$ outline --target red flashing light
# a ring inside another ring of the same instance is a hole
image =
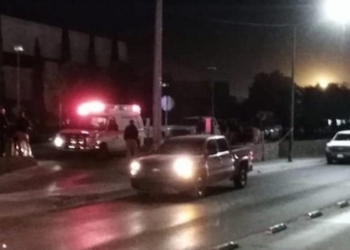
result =
[[[138,105],[132,105],[132,111],[134,112],[141,113],[141,107]]]
[[[88,105],[84,104],[83,104],[79,106],[77,112],[80,116],[85,116],[89,114],[90,112],[88,108]]]
[[[105,109],[105,104],[101,103],[103,102],[96,101],[91,102],[85,103],[79,106],[77,111],[78,115],[82,116],[86,116],[86,115],[99,113],[104,111]]]

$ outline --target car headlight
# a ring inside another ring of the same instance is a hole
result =
[[[176,160],[175,161],[173,165],[173,169],[178,176],[187,179],[193,177],[194,172],[194,168],[192,160],[188,158],[184,157]]]
[[[138,175],[136,174],[140,171],[141,167],[141,164],[137,161],[133,161],[132,163],[131,161],[130,168],[130,172],[132,176]]]
[[[64,143],[64,139],[60,136],[56,136],[54,140],[54,145],[57,147],[62,147]]]

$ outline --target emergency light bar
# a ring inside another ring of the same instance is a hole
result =
[[[95,114],[100,113],[104,111],[106,107],[104,103],[98,101],[95,101],[91,102],[85,103],[79,106],[77,111],[79,115],[84,116],[91,114]]]
[[[108,105],[107,109],[106,107],[107,112],[120,111],[131,111],[137,113],[141,113],[141,109],[140,106],[136,105]]]
[[[104,103],[97,101],[92,101],[94,102],[89,102],[81,104],[78,108],[77,111],[78,115],[82,116],[86,116],[92,114],[106,113],[110,113],[118,111],[129,111],[134,112],[139,114],[141,113],[141,109],[139,105],[105,105]]]

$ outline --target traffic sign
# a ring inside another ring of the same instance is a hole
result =
[[[169,111],[173,109],[175,104],[175,103],[172,97],[168,96],[163,96],[161,99],[161,107],[163,111]]]

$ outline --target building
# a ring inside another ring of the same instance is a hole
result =
[[[71,65],[83,65],[88,63],[92,63],[98,67],[109,67],[114,61],[127,62],[128,58],[127,52],[127,48],[124,42],[115,39],[88,34],[77,31],[60,28],[3,15],[0,18],[0,104],[5,103],[8,105],[14,106],[17,94],[16,85],[17,78],[16,71],[18,62],[18,58],[14,48],[15,45],[21,45],[24,50],[19,56],[20,62],[20,94],[22,103],[27,106],[28,105],[33,109],[43,107],[46,111],[57,115],[58,109],[58,93],[61,86],[62,69],[67,63]]]

